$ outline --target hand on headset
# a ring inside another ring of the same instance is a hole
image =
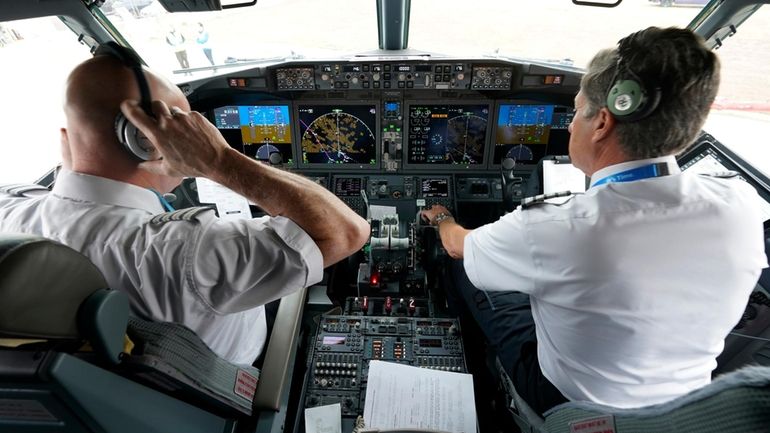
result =
[[[152,102],[152,109],[156,118],[154,119],[144,112],[137,101],[128,100],[121,103],[121,110],[131,123],[135,125],[154,145],[158,158],[140,163],[140,167],[155,174],[179,177],[208,177],[220,167],[224,157],[232,150],[214,125],[196,111],[186,112],[176,107],[169,108],[167,104],[158,100]]]

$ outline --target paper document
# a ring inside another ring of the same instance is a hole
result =
[[[573,193],[585,192],[586,188],[586,177],[584,173],[569,163],[558,163],[552,160],[543,160],[543,193],[547,194],[565,191],[570,191]],[[570,197],[560,197],[547,200],[548,202],[561,203],[567,201]]]
[[[370,361],[364,413],[366,428],[388,429],[409,428],[417,428],[438,430],[456,433],[476,433],[476,416],[472,375],[432,370],[381,361]]]
[[[218,214],[221,219],[251,219],[252,217],[248,200],[244,197],[217,183],[205,178],[196,178],[197,189],[200,203],[215,203]]]
[[[341,406],[339,402],[335,404],[305,409],[305,433],[341,433]]]

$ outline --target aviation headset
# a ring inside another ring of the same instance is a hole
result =
[[[116,58],[133,72],[140,91],[140,106],[148,116],[155,118],[151,108],[151,97],[148,83],[143,71],[141,61],[138,55],[131,49],[110,41],[100,45],[95,52],[94,56],[107,55]],[[115,119],[114,127],[117,138],[120,143],[131,155],[140,160],[146,161],[151,159],[151,152],[155,149],[149,139],[119,111]]]
[[[659,86],[644,82],[628,65],[628,58],[633,48],[632,43],[636,38],[639,32],[622,39],[618,43],[618,56],[615,73],[612,81],[612,85],[607,93],[606,102],[608,109],[618,122],[632,122],[640,120],[650,115],[658,107],[661,97],[661,90]]]

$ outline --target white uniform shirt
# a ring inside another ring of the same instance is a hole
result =
[[[509,213],[496,222],[474,230],[465,238],[464,265],[470,280],[478,289],[520,291],[529,294],[536,328],[540,366],[544,375],[570,400],[586,400],[618,407],[637,407],[664,402],[709,383],[726,336],[740,318],[761,271],[767,265],[757,191],[739,178],[725,179],[680,172],[673,157],[618,164],[595,173],[592,184],[603,177],[651,163],[666,161],[672,175],[593,187],[562,205],[543,204]]]
[[[190,220],[159,222],[150,220],[164,212],[155,193],[131,184],[63,170],[59,175],[52,192],[31,198],[10,196],[0,193],[0,231],[34,234],[58,241],[81,252],[94,262],[104,275],[111,288],[122,290],[128,294],[133,312],[141,317],[183,323],[197,333],[215,353],[235,363],[251,364],[261,352],[266,338],[266,326],[263,304],[320,281],[323,273],[323,260],[320,251],[312,239],[292,221],[282,217],[232,221],[219,220],[213,211],[204,211]]]

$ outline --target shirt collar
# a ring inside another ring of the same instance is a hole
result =
[[[643,159],[625,162],[609,166],[596,171],[591,177],[590,185],[594,186],[595,183],[604,178],[610,176],[629,170],[651,164],[662,163],[666,163],[670,174],[680,173],[681,171],[675,157],[671,154],[666,156],[647,159]]]
[[[63,168],[57,176],[52,192],[59,196],[78,200],[145,210],[153,215],[165,212],[156,195],[150,190],[128,183],[72,171]]]

